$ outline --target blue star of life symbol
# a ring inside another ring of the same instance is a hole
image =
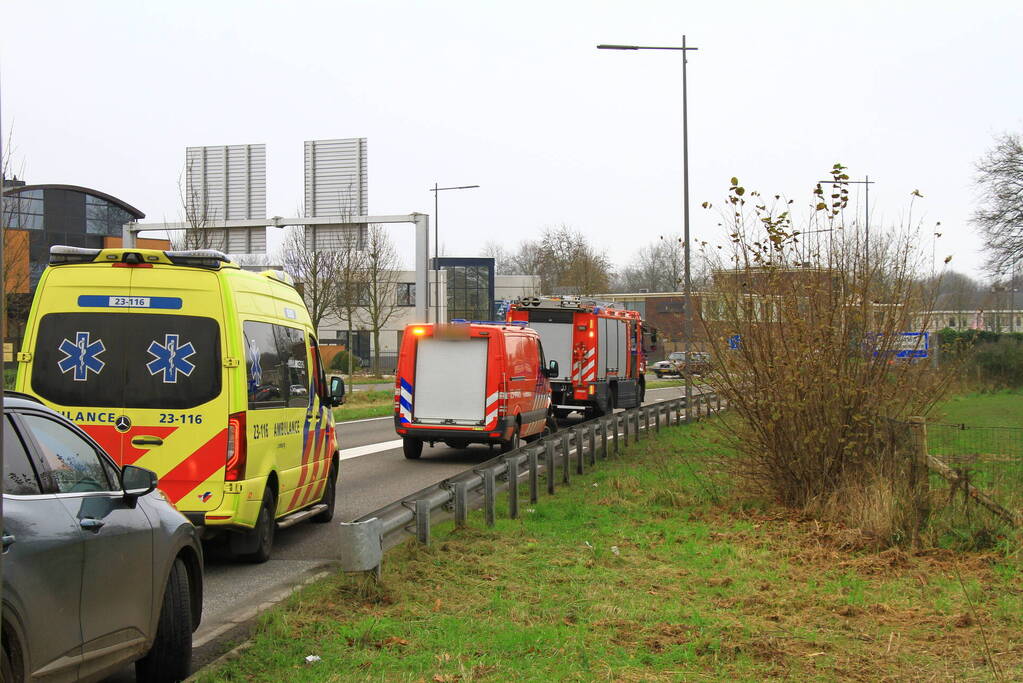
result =
[[[147,351],[155,359],[147,363],[147,368],[152,376],[162,372],[164,383],[176,383],[179,373],[189,377],[194,370],[196,365],[186,360],[197,352],[191,342],[180,346],[178,334],[166,334],[164,344],[159,344],[156,340],[152,341]]]
[[[76,333],[75,343],[65,338],[59,346],[59,351],[64,353],[65,357],[58,361],[58,367],[64,375],[73,370],[73,381],[87,381],[89,371],[99,374],[106,364],[97,357],[106,350],[102,340],[90,341],[90,332],[76,332]]]
[[[249,339],[248,345],[251,361],[251,365],[250,374],[252,382],[257,386],[262,383],[262,374],[260,358],[260,351],[258,345],[255,340]]]

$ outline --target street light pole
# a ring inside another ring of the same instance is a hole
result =
[[[439,187],[436,181],[434,187],[429,190],[434,193],[435,203],[434,221],[435,233],[434,258],[435,285],[434,322],[439,324],[439,263],[439,220],[438,216],[439,208],[438,196],[440,191],[453,190],[459,190],[479,188],[479,185]],[[429,322],[429,287],[427,284],[427,322]]]
[[[691,359],[692,323],[693,314],[690,258],[690,211],[689,188],[687,75],[687,51],[699,49],[687,46],[685,34],[682,36],[682,47],[666,46],[645,46],[606,44],[598,45],[596,49],[623,50],[662,50],[682,52],[683,148],[683,185],[684,245],[684,286],[685,308],[683,323],[684,345],[686,365]],[[692,385],[690,372],[685,372],[686,423],[691,420],[692,408]]]

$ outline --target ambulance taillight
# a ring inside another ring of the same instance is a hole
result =
[[[225,481],[238,481],[244,479],[247,452],[246,443],[246,427],[245,412],[239,412],[229,415],[228,425]]]

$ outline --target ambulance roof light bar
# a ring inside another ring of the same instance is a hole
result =
[[[50,252],[49,265],[58,265],[76,263],[92,263],[101,252],[101,249],[86,248],[61,245],[54,245],[50,247]]]
[[[165,256],[175,265],[198,267],[213,269],[219,269],[222,264],[232,264],[230,260],[222,251],[211,249],[192,250],[164,251]]]

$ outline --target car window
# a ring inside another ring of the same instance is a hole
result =
[[[48,470],[41,473],[41,478],[52,485],[52,490],[59,493],[74,493],[113,490],[107,471],[99,455],[90,443],[62,423],[45,417],[25,414],[21,418],[40,446],[40,455]]]
[[[3,493],[15,495],[34,495],[42,492],[34,469],[29,459],[28,454],[23,443],[11,424],[10,417],[5,417],[4,422],[4,435],[3,450],[4,454],[3,473]]]

